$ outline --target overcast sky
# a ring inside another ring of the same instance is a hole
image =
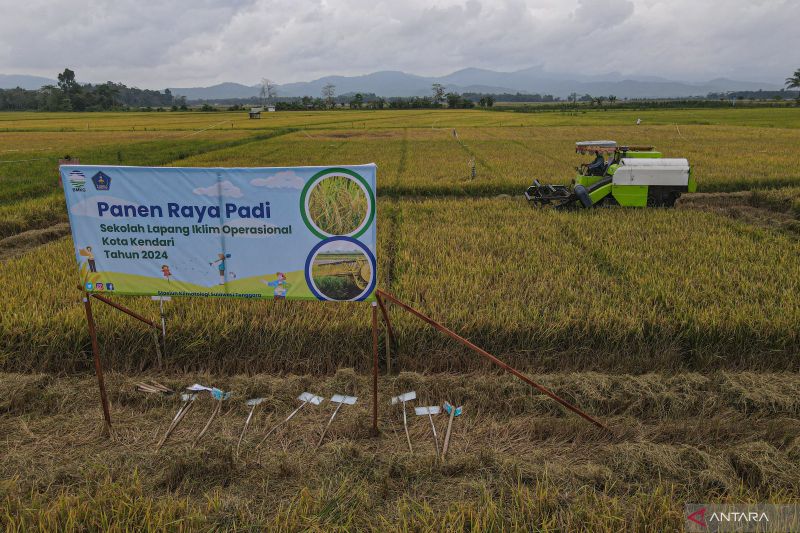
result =
[[[800,65],[800,0],[369,0],[81,0],[0,0],[0,73],[41,75],[52,78],[67,65],[77,72],[79,81],[116,81],[147,88],[206,85],[226,81],[254,84],[266,76],[280,83],[311,80],[329,74],[363,74],[379,70],[399,70],[422,75],[442,75],[467,66],[509,71],[538,65],[550,71],[598,74],[615,71],[628,75],[651,75],[695,81],[719,77],[780,83]]]

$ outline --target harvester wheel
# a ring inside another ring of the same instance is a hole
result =
[[[620,205],[616,198],[615,199],[611,193],[606,196],[593,205],[601,207],[611,207]]]
[[[648,192],[647,203],[647,207],[674,207],[677,198],[680,197],[681,193],[677,191],[665,190],[660,190],[651,188]]]
[[[668,194],[667,200],[665,204],[666,207],[674,207],[676,202],[680,197],[681,196],[681,192],[673,192]]]
[[[647,207],[664,207],[668,205],[668,198],[670,193],[651,188],[648,192],[647,203]]]

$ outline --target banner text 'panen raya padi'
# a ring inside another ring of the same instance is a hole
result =
[[[63,165],[61,171],[82,286],[90,292],[130,295],[194,296],[348,301],[372,300],[376,281],[376,166],[368,165],[333,167],[242,168],[182,168]]]

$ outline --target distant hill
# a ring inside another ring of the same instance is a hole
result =
[[[320,96],[323,87],[329,83],[335,85],[337,94],[361,92],[387,97],[398,96],[419,96],[430,95],[432,83],[441,83],[450,91],[462,92],[551,94],[565,98],[571,93],[599,95],[613,94],[620,98],[665,98],[703,96],[711,92],[763,90],[777,90],[782,87],[777,83],[740,81],[720,78],[701,83],[678,81],[652,76],[626,77],[618,73],[610,73],[603,75],[560,74],[547,72],[537,67],[511,72],[503,72],[474,68],[466,68],[441,77],[427,77],[396,71],[381,71],[359,76],[328,76],[311,81],[290,83],[278,86],[278,95],[283,97]],[[177,95],[184,95],[189,99],[209,99],[242,98],[258,96],[259,86],[249,86],[233,83],[224,83],[210,87],[170,89]]]
[[[584,75],[577,73],[554,73],[545,71],[538,66],[511,72],[504,72],[475,68],[467,68],[439,77],[422,76],[396,71],[381,71],[359,76],[329,76],[306,82],[288,83],[277,87],[278,95],[283,97],[320,96],[323,87],[329,83],[335,85],[337,94],[363,92],[385,97],[430,95],[432,83],[442,83],[448,91],[460,92],[549,94],[565,98],[571,93],[598,95],[615,95],[619,98],[664,98],[704,96],[711,92],[771,90],[779,90],[782,86],[778,83],[741,81],[719,78],[700,83],[671,80],[655,76],[627,77],[615,72],[599,75]],[[238,83],[227,82],[207,87],[169,88],[175,96],[181,95],[190,100],[213,100],[257,97],[261,88],[257,85],[250,86]],[[36,89],[46,84],[56,84],[55,80],[35,76],[15,75],[0,75],[0,88],[22,87]]]
[[[178,96],[184,96],[189,100],[207,100],[237,98],[248,98],[258,96],[260,89],[259,85],[253,86],[247,86],[242,84],[229,82],[219,84],[207,87],[181,88],[169,88],[173,95]]]
[[[0,89],[10,89],[18,87],[30,90],[35,90],[40,88],[45,85],[54,85],[58,82],[56,80],[43,77],[26,75],[12,75],[0,74]]]

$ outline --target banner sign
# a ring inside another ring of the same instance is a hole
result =
[[[376,257],[376,168],[375,164],[337,167],[235,168],[183,168],[65,165],[60,167],[81,281],[86,291],[128,295],[224,297],[346,301],[373,300],[377,274]]]

